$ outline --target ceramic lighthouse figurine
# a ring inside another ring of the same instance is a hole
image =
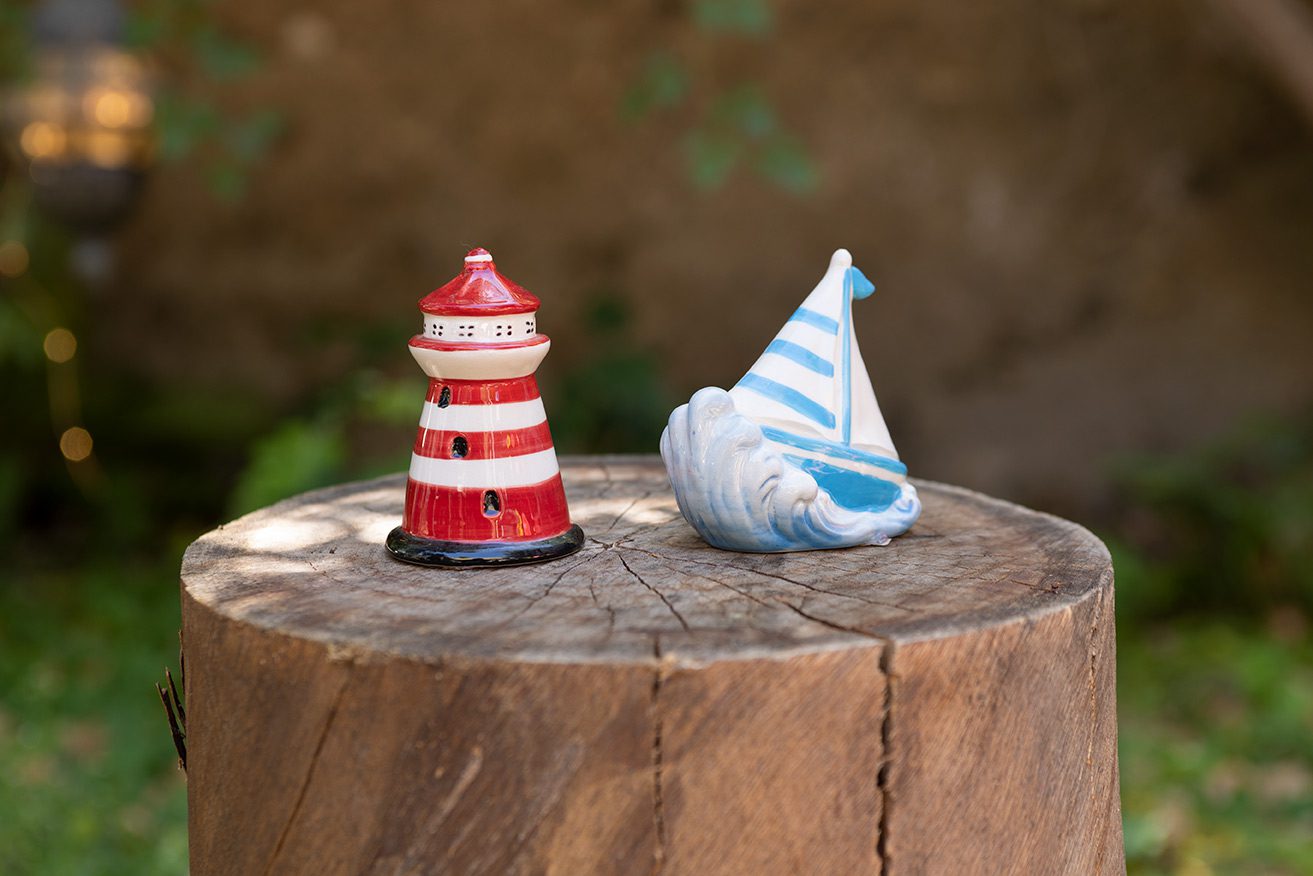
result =
[[[509,565],[547,560],[571,554],[583,545],[583,532],[571,520],[545,413],[534,374],[550,347],[549,338],[536,330],[537,297],[497,272],[490,253],[479,247],[467,253],[462,274],[419,301],[424,317],[423,332],[409,340],[410,351],[430,381],[409,471],[403,521],[387,538],[386,548],[399,559],[423,565],[464,567]]]

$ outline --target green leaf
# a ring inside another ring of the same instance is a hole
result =
[[[340,475],[345,459],[345,440],[340,423],[298,420],[286,423],[273,433],[255,444],[249,463],[239,478],[231,500],[233,514],[242,514],[303,491],[330,484]]]
[[[199,29],[194,35],[192,41],[192,50],[203,72],[219,81],[238,79],[249,74],[259,67],[259,57],[251,48],[225,36],[212,26],[206,26]]]
[[[775,113],[763,92],[755,85],[742,85],[724,93],[717,98],[710,115],[715,125],[735,129],[749,139],[761,139],[775,130],[777,125]]]
[[[224,160],[215,163],[207,169],[206,175],[209,186],[213,194],[219,199],[230,202],[235,202],[241,199],[246,192],[247,176],[242,166],[231,160]]]
[[[274,110],[263,110],[234,123],[225,133],[224,139],[231,155],[243,163],[252,163],[264,155],[268,148],[283,130],[282,115]]]
[[[689,89],[689,77],[682,63],[672,55],[659,53],[649,57],[639,78],[625,94],[621,102],[621,116],[627,121],[635,121],[657,110],[675,107],[683,101]]]
[[[694,22],[699,29],[711,33],[734,34],[761,38],[773,28],[773,15],[769,4],[763,0],[697,0],[693,8]]]
[[[187,99],[176,93],[164,92],[157,98],[156,117],[160,154],[165,160],[178,160],[187,156],[203,142],[217,134],[224,122],[216,107],[208,103]]]
[[[802,146],[785,135],[779,135],[766,144],[757,157],[756,166],[759,173],[764,177],[787,191],[801,194],[815,189],[818,181],[818,173],[814,165]]]
[[[698,130],[691,132],[684,140],[684,151],[688,172],[692,181],[697,187],[708,190],[718,188],[724,184],[734,169],[740,162],[744,151],[742,142],[732,135]]]
[[[368,380],[360,387],[360,412],[364,417],[387,424],[413,425],[420,408],[420,401],[423,397],[423,390],[415,378],[387,380]]]

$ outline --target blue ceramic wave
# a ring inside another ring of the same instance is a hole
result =
[[[911,483],[898,484],[899,495],[882,511],[856,511],[840,506],[808,473],[795,466],[766,441],[760,426],[737,412],[729,392],[712,386],[696,392],[688,404],[675,409],[661,438],[661,450],[682,514],[705,540],[716,547],[747,552],[780,552],[885,543],[909,529],[921,512],[921,503]]]

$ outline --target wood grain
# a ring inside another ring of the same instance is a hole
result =
[[[1104,546],[1079,526],[959,489],[920,483],[926,512],[912,533],[882,548],[776,555],[737,554],[709,548],[682,522],[659,461],[648,458],[566,460],[563,469],[574,518],[590,536],[583,552],[555,563],[511,569],[447,571],[406,566],[384,555],[382,539],[399,517],[405,478],[393,477],[306,494],[242,518],[203,537],[186,552],[182,576],[188,691],[192,873],[216,873],[1114,873],[1124,871],[1117,787],[1111,568]]]

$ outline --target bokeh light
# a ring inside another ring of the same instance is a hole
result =
[[[85,460],[92,454],[93,441],[89,432],[84,427],[71,427],[61,435],[59,443],[60,450],[64,457],[72,462],[80,462]]]
[[[43,347],[45,354],[50,361],[59,364],[67,363],[75,356],[77,348],[77,339],[71,331],[61,326],[50,331],[44,338]]]
[[[55,158],[64,152],[67,142],[66,132],[61,126],[52,122],[34,121],[24,127],[20,136],[20,147],[27,156],[34,160],[47,160]]]
[[[30,260],[28,250],[22,242],[15,240],[7,240],[0,244],[0,276],[12,279],[20,276],[27,270]]]

